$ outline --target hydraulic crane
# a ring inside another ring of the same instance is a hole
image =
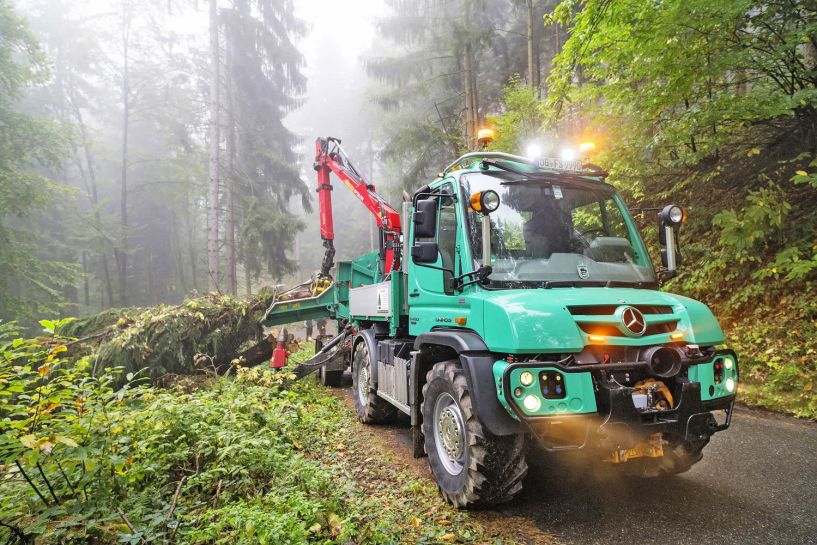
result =
[[[317,173],[319,213],[320,217],[320,231],[325,251],[320,273],[323,278],[330,277],[330,271],[334,264],[334,225],[331,194],[332,189],[330,172],[334,172],[369,211],[375,216],[380,233],[380,252],[383,265],[383,277],[392,271],[400,268],[400,254],[399,249],[401,230],[400,214],[393,208],[377,193],[373,184],[367,182],[363,176],[351,162],[341,146],[341,140],[333,137],[322,137],[315,140],[316,152],[314,168]]]

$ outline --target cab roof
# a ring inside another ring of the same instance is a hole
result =
[[[579,168],[558,168],[558,160],[545,160],[536,161],[520,156],[498,152],[472,152],[462,156],[446,167],[444,171],[439,174],[438,178],[444,178],[448,175],[460,171],[468,171],[475,172],[491,170],[504,170],[521,175],[533,175],[542,174],[567,178],[577,178],[587,181],[595,181],[604,183],[607,173],[595,165],[585,164],[574,161],[572,167],[580,165]]]

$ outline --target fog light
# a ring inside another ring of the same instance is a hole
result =
[[[520,377],[520,381],[523,386],[529,386],[533,383],[534,379],[534,377],[532,373],[528,371],[525,371],[521,373]]]
[[[514,390],[514,396],[518,398],[522,396],[523,392],[522,388],[518,387]]]
[[[528,395],[523,402],[525,409],[529,412],[534,412],[538,411],[541,407],[541,401],[537,396],[533,395]]]
[[[734,362],[733,361],[731,358],[725,358],[724,363],[725,369],[729,370],[733,369]]]
[[[726,379],[725,383],[725,387],[728,392],[734,392],[735,388],[735,382],[731,377]]]

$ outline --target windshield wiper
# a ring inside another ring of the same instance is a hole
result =
[[[489,166],[493,166],[502,170],[516,174],[526,176],[530,174],[515,168],[499,162],[493,160],[487,159],[483,159],[481,163],[481,168],[487,171]]]

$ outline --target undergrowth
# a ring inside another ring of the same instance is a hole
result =
[[[122,371],[108,367],[97,377],[91,376],[92,355],[70,362],[65,349],[42,340],[20,338],[6,327],[0,345],[0,542],[37,543],[270,543],[423,543],[487,541],[486,535],[463,514],[443,505],[431,483],[394,473],[355,447],[350,409],[312,380],[294,381],[291,374],[239,368],[235,378],[186,379],[165,390],[140,383],[139,374],[128,374],[123,388],[114,389]]]

